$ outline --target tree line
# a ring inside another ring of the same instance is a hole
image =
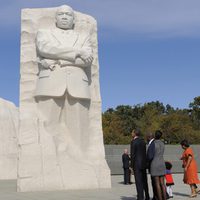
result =
[[[163,132],[163,138],[166,144],[177,144],[183,139],[187,139],[192,144],[200,144],[200,96],[194,98],[193,102],[190,103],[188,109],[184,109],[174,108],[168,104],[166,106],[162,103],[158,101],[154,101],[146,103],[142,105],[140,104],[132,106],[128,105],[120,105],[115,108],[110,108],[102,113],[102,120],[104,139],[104,144],[130,144],[131,137],[131,133],[133,129],[139,128],[144,135],[149,132],[154,132],[159,129]]]

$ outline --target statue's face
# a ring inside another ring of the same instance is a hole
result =
[[[65,29],[71,29],[73,28],[74,20],[74,15],[73,10],[69,7],[66,6],[59,8],[56,13],[56,23],[58,28]]]

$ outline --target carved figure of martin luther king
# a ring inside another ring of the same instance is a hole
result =
[[[104,151],[101,117],[101,101],[99,89],[99,70],[97,48],[97,37],[96,20],[92,17],[83,13],[73,11],[71,7],[65,5],[60,7],[52,8],[22,9],[21,57],[20,103],[19,156],[17,190],[22,192],[29,191],[76,189],[107,188],[111,188],[110,170],[105,159],[105,149]]]
[[[74,13],[71,7],[65,5],[58,8],[56,14],[56,29],[49,29],[39,30],[36,37],[36,45],[40,66],[40,70],[36,88],[35,96],[38,102],[38,109],[41,121],[44,121],[44,126],[47,132],[53,135],[57,151],[62,152],[67,151],[68,144],[77,145],[80,153],[87,147],[88,118],[88,110],[90,106],[90,101],[89,80],[84,69],[90,67],[93,60],[91,43],[90,42],[89,35],[77,33],[74,29]]]

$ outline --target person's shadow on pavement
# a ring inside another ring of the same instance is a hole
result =
[[[185,197],[189,197],[190,195],[178,192],[173,192],[173,195]]]
[[[129,197],[121,196],[121,200],[137,200],[137,198],[131,197]]]

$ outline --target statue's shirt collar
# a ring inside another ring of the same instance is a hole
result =
[[[73,46],[76,42],[78,38],[78,34],[72,29],[73,30],[65,30],[58,28],[57,28],[52,31],[54,32],[52,32],[56,40],[60,43],[66,43],[70,46]]]

